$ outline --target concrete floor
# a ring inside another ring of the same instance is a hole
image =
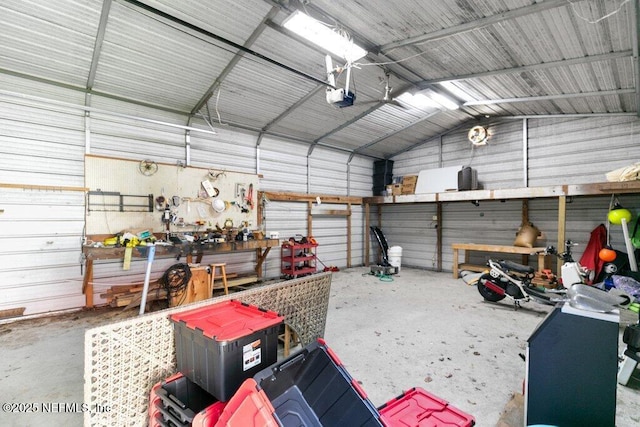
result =
[[[492,304],[483,302],[475,287],[451,278],[451,274],[405,268],[388,283],[368,274],[367,268],[354,268],[334,274],[325,337],[327,343],[340,358],[351,375],[358,380],[375,406],[379,406],[411,387],[421,387],[475,417],[478,426],[522,426],[522,392],[525,364],[518,354],[525,353],[527,337],[551,308],[529,302],[516,312],[507,302]],[[134,316],[137,312],[102,309],[0,324],[0,403],[6,403],[23,413],[12,413],[0,410],[0,426],[82,426],[82,413],[43,413],[42,403],[83,404],[84,331],[88,328]],[[640,391],[635,381],[632,387],[617,386],[617,427],[629,427],[640,424],[637,408]],[[54,412],[56,405],[47,405]],[[25,413],[29,409],[39,412]]]

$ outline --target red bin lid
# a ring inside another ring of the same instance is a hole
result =
[[[273,311],[263,310],[255,306],[242,303],[236,300],[232,300],[171,315],[171,321],[185,323],[188,328],[201,330],[205,337],[214,338],[218,341],[231,341],[283,322],[284,318]]]
[[[475,425],[475,418],[452,406],[445,400],[431,394],[421,388],[417,387],[406,392],[401,396],[391,400],[379,408],[380,419],[386,427],[432,427],[451,426],[470,427]]]

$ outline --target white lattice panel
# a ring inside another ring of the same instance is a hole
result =
[[[93,410],[85,413],[84,424],[88,426],[145,426],[148,421],[148,400],[151,386],[176,372],[173,326],[168,315],[199,307],[234,299],[266,309],[275,311],[285,317],[285,322],[297,332],[303,346],[324,335],[331,282],[331,273],[320,273],[314,275],[251,289],[193,304],[148,314],[132,319],[87,330],[85,334],[85,382],[84,401],[90,408],[101,407],[110,409],[103,412]]]

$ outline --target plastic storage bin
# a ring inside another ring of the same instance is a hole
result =
[[[279,427],[280,425],[274,415],[275,410],[271,403],[262,390],[258,390],[257,383],[252,377],[243,382],[232,398],[228,401],[226,406],[218,419],[218,426],[231,427]]]
[[[276,419],[283,427],[340,426],[381,426],[377,411],[355,380],[353,380],[334,353],[328,348],[323,340],[318,340],[288,358],[261,371],[254,376],[258,389],[268,398],[274,409]]]
[[[174,323],[174,329],[177,365],[179,371],[220,401],[227,401],[236,391],[242,382],[277,361],[278,331],[285,318],[272,311],[268,311],[233,300],[172,315],[171,319]]]
[[[149,401],[149,427],[172,426],[179,426],[210,427],[215,425],[225,406],[224,402],[218,401],[212,396],[182,374],[178,373],[155,385],[151,391]]]
[[[449,426],[470,427],[475,425],[475,418],[452,406],[446,401],[431,394],[420,388],[413,388],[386,403],[379,408],[380,419],[385,427],[440,427]]]

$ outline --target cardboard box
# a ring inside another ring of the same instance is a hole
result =
[[[405,185],[415,185],[417,182],[417,175],[406,175],[408,176],[403,176],[402,180],[402,184]]]
[[[401,194],[414,194],[415,192],[416,185],[417,181],[417,175],[412,175],[408,176],[404,176],[402,180],[402,183]]]
[[[392,186],[390,194],[388,191],[388,195],[394,195],[392,196],[401,195],[402,193],[402,184],[393,184],[392,183],[391,188]]]

